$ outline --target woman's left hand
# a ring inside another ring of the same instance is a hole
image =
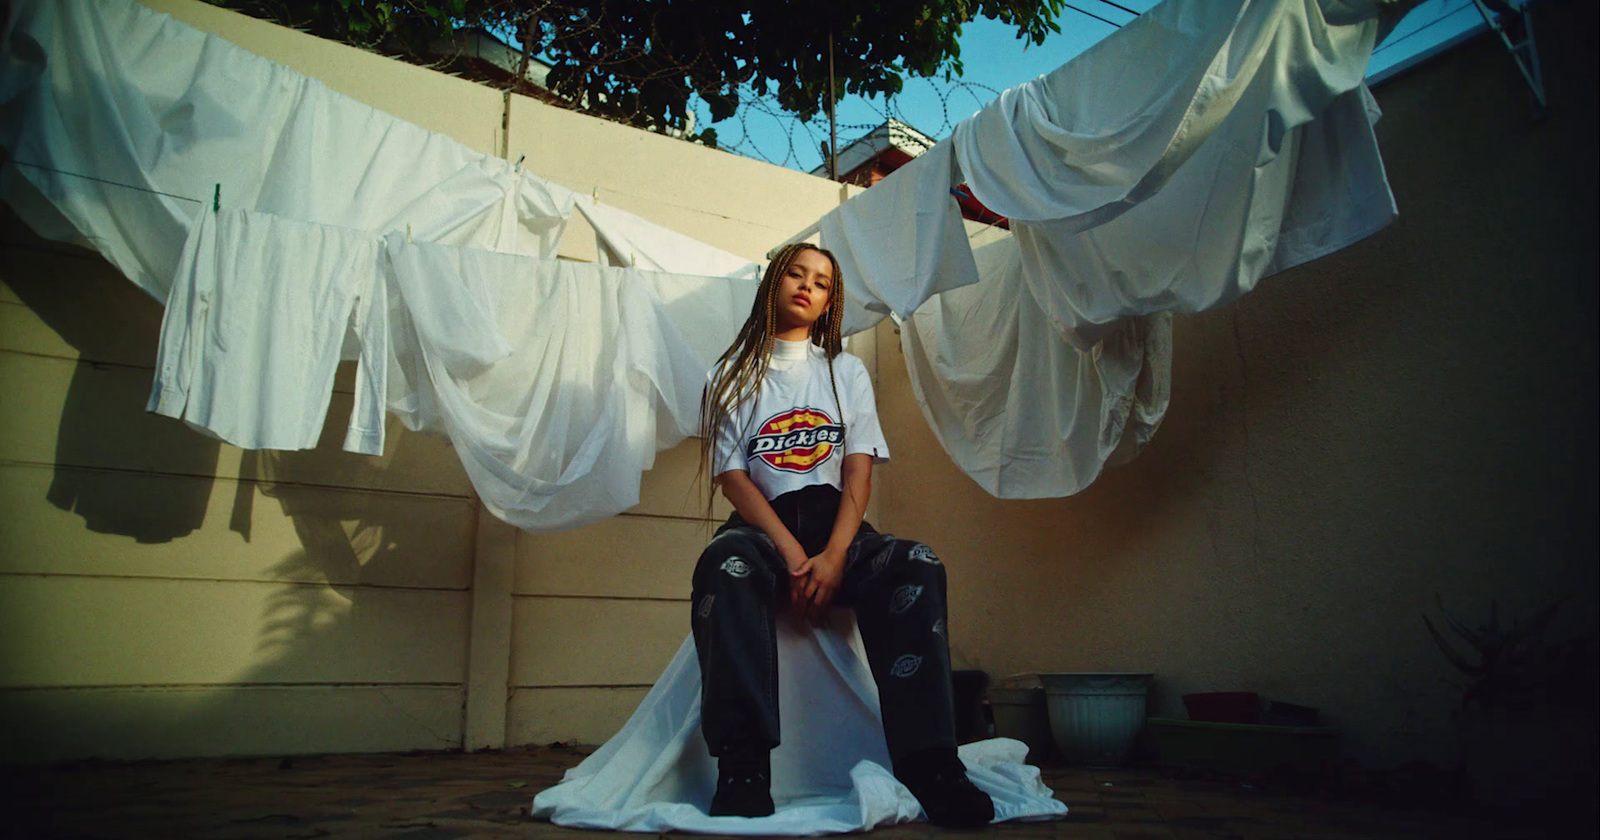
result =
[[[814,624],[820,624],[842,581],[845,562],[845,552],[825,551],[809,559],[809,572],[798,581],[805,617]]]

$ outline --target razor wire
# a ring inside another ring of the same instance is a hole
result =
[[[1000,91],[979,82],[909,76],[900,94],[884,97],[866,97],[851,95],[842,98],[834,110],[871,115],[870,122],[840,120],[836,126],[839,150],[894,119],[937,141],[952,132],[956,124],[997,96]],[[805,121],[780,106],[775,95],[744,96],[733,116],[709,125],[717,130],[717,148],[742,156],[785,167],[811,171],[826,164],[830,135],[828,119],[823,111]],[[912,110],[908,103],[918,95],[930,105]],[[696,120],[702,119],[708,111],[702,103],[694,102]]]

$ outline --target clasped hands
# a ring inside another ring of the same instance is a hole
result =
[[[846,557],[846,551],[826,548],[819,554],[809,557],[796,545],[792,552],[785,552],[784,559],[790,575],[790,604],[796,620],[810,621],[813,625],[820,625],[842,581]]]

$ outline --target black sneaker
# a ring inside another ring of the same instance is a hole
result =
[[[718,783],[709,811],[710,816],[762,817],[773,815],[775,808],[770,792],[771,777],[770,766],[770,752],[764,751],[758,756],[746,756],[724,755],[718,759]]]
[[[922,805],[929,822],[939,826],[956,827],[973,827],[989,824],[994,818],[993,800],[970,781],[954,748],[933,748],[915,753],[895,763],[895,775],[911,792]]]

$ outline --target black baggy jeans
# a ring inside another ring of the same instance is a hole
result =
[[[946,622],[946,581],[943,565],[928,546],[880,533],[864,521],[848,550],[845,571],[833,605],[853,608],[878,690],[889,756],[896,762],[925,748],[956,746]],[[768,750],[780,744],[775,609],[787,609],[790,575],[771,538],[735,513],[718,531],[700,557],[694,571],[691,620],[702,676],[702,729],[712,756]],[[840,498],[838,489],[823,484],[785,494],[772,501],[773,508],[810,557],[822,552],[831,534]]]

